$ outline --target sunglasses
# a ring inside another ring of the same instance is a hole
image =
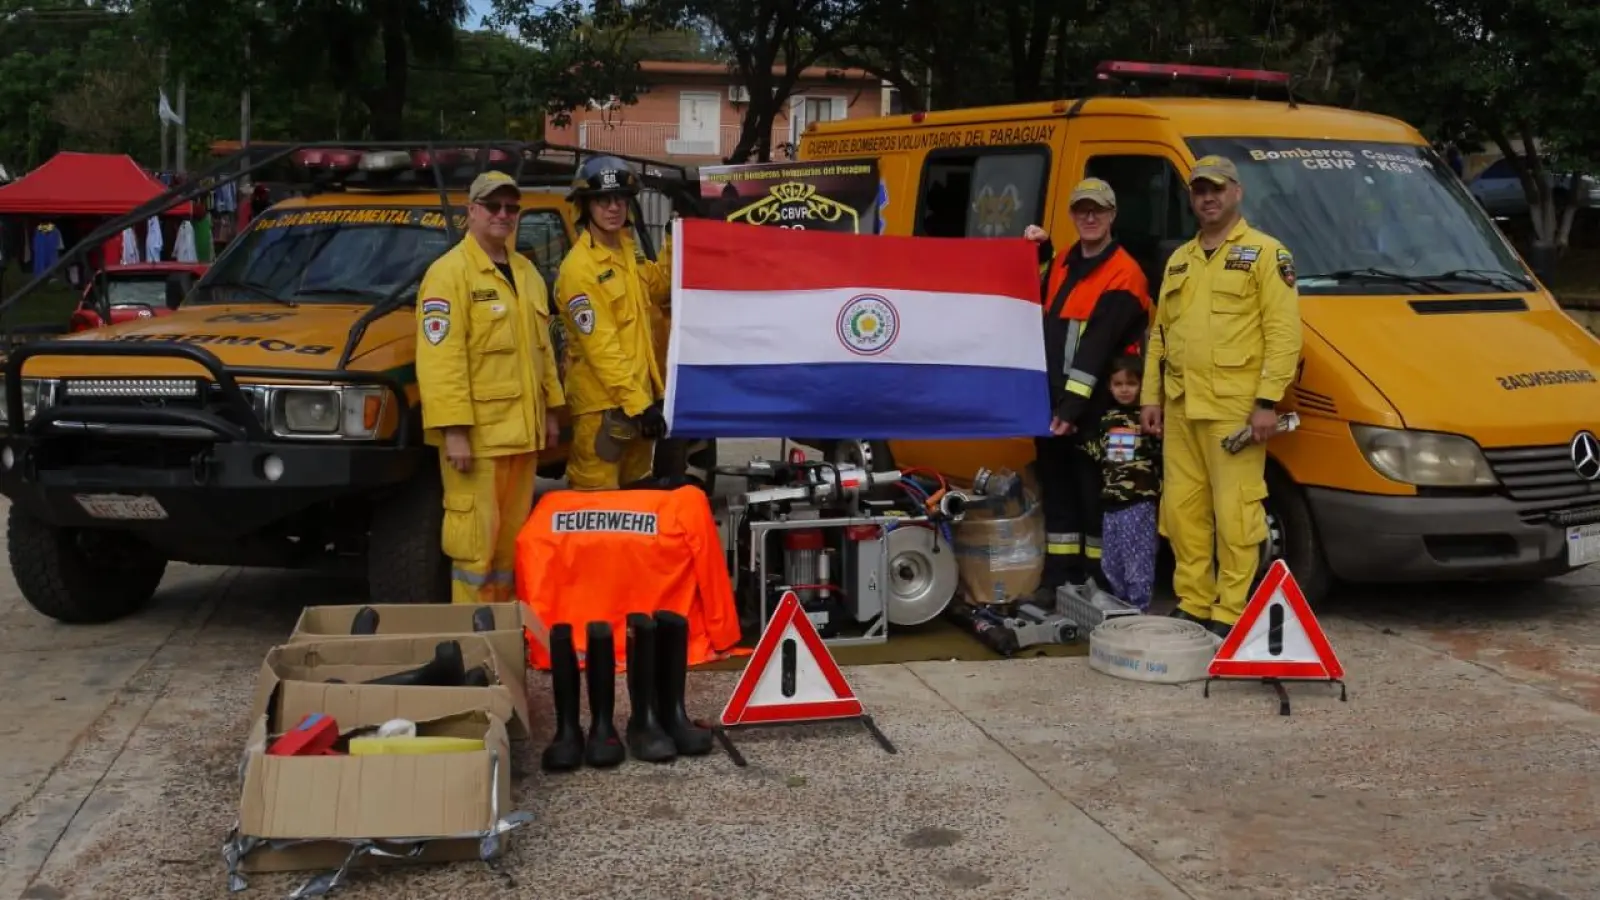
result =
[[[487,201],[478,204],[492,216],[497,216],[502,214],[513,215],[517,214],[521,209],[520,203],[515,202]]]

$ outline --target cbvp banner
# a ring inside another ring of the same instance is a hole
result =
[[[871,235],[881,232],[879,212],[881,198],[876,159],[820,161],[816,162],[755,164],[701,167],[700,172],[701,195],[709,217],[737,223],[772,226],[811,231],[824,231]]]

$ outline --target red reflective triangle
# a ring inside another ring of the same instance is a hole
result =
[[[863,707],[801,606],[794,591],[785,593],[762,635],[721,716],[721,724],[726,727],[771,723],[789,723],[857,717],[863,715]],[[786,685],[785,654],[777,651],[786,643],[792,643],[792,668],[788,674],[790,683]]]
[[[1324,632],[1311,610],[1297,582],[1283,560],[1274,561],[1237,622],[1219,648],[1208,668],[1208,675],[1216,677],[1334,680],[1343,679],[1343,670]],[[1282,610],[1280,638],[1275,652],[1268,634],[1272,629],[1270,609],[1276,606]]]

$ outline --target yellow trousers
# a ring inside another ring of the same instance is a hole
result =
[[[566,470],[569,487],[576,490],[615,490],[624,485],[650,476],[653,472],[654,440],[639,439],[628,442],[618,462],[607,462],[599,458],[595,450],[595,439],[599,433],[602,413],[576,415],[573,422],[573,438],[569,446]]]
[[[1264,477],[1266,445],[1253,443],[1234,455],[1223,449],[1221,440],[1244,426],[1244,422],[1187,420],[1180,402],[1164,406],[1163,460],[1164,474],[1160,515],[1161,533],[1167,537],[1175,555],[1174,590],[1182,610],[1193,616],[1231,626],[1241,618],[1259,562],[1260,545],[1268,537],[1264,501],[1267,491]]]
[[[511,602],[514,598],[514,564],[517,536],[532,510],[539,454],[531,453],[475,459],[467,472],[458,472],[440,452],[445,509],[441,540],[442,550],[452,561],[452,603]]]

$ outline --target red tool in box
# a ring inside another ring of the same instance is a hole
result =
[[[288,756],[311,756],[342,755],[332,749],[340,736],[336,721],[331,717],[321,713],[312,713],[307,715],[290,731],[271,744],[267,751],[267,755]]]

